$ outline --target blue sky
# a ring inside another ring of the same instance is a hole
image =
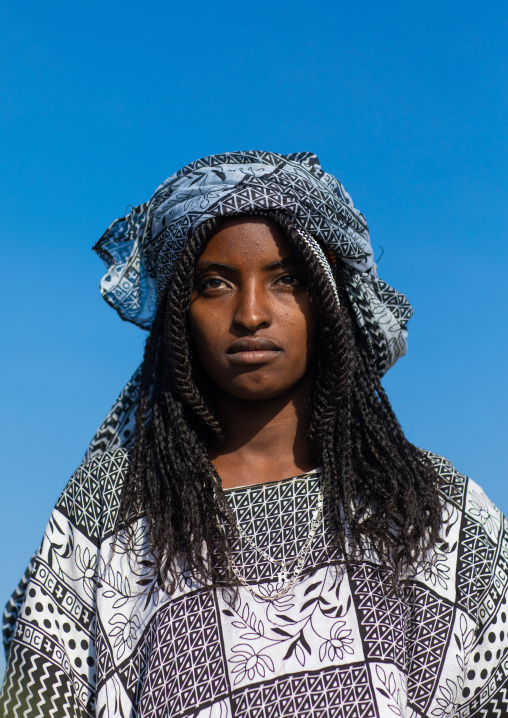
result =
[[[100,297],[98,286],[104,265],[89,249],[114,218],[123,215],[128,205],[145,202],[159,183],[184,164],[207,154],[238,149],[266,149],[283,153],[309,149],[319,155],[323,167],[341,180],[369,223],[381,277],[408,295],[416,311],[409,325],[409,351],[384,381],[405,432],[414,443],[449,457],[460,470],[474,477],[501,508],[508,513],[506,409],[508,399],[506,318],[508,109],[506,40],[508,8],[505,2],[355,2],[319,2],[191,3],[134,2],[38,3],[3,3],[0,13],[0,156],[2,183],[0,207],[3,266],[2,451],[1,552],[0,601],[6,600],[39,543],[52,507],[114,399],[142,357],[144,332],[122,322]]]

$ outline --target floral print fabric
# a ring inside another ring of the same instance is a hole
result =
[[[473,481],[457,473],[447,460],[429,454],[441,476],[449,511],[438,546],[395,591],[372,556],[345,569],[331,541],[326,516],[317,532],[301,576],[290,592],[277,601],[265,602],[241,587],[236,598],[229,589],[210,590],[197,587],[183,568],[174,593],[152,588],[145,522],[136,524],[136,556],[129,555],[122,539],[112,552],[112,534],[129,456],[123,449],[98,456],[80,467],[63,492],[52,515],[40,549],[30,568],[26,593],[14,596],[5,618],[10,657],[0,703],[1,716],[30,718],[34,716],[169,717],[223,718],[416,717],[508,716],[508,627],[506,598],[508,586],[508,522]],[[231,550],[247,581],[260,592],[272,593],[281,583],[280,564],[291,566],[304,544],[318,499],[319,471],[301,477],[228,491],[228,498],[242,529],[252,540],[238,539]]]

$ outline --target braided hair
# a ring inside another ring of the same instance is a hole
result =
[[[309,445],[316,460],[322,466],[321,481],[327,515],[338,546],[346,561],[368,546],[396,579],[404,566],[414,565],[439,539],[443,510],[437,475],[425,454],[406,439],[380,382],[373,352],[355,321],[353,307],[346,288],[348,269],[336,261],[336,282],[340,303],[338,307],[330,282],[317,258],[285,213],[275,210],[263,213],[279,225],[307,273],[318,325],[317,355],[314,367]],[[228,539],[236,533],[220,480],[208,457],[210,449],[221,444],[226,432],[211,400],[207,380],[196,356],[188,323],[188,313],[193,287],[192,279],[197,261],[221,219],[213,218],[202,224],[186,244],[175,267],[146,343],[133,445],[117,523],[117,534],[123,526],[128,534],[136,517],[145,516],[149,527],[148,539],[153,556],[154,577],[177,579],[177,563],[183,560],[194,579],[203,584],[236,584],[228,559]]]

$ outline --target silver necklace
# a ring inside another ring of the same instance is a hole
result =
[[[296,563],[292,575],[285,560],[278,561],[271,556],[261,548],[257,546],[248,534],[243,530],[229,506],[228,511],[230,520],[236,524],[239,535],[258,553],[270,563],[278,569],[278,585],[282,584],[281,588],[277,591],[265,594],[261,593],[250,585],[237,566],[232,555],[228,555],[229,566],[241,585],[255,597],[265,601],[276,601],[288,593],[296,583],[302,571],[306,559],[311,549],[312,544],[322,520],[324,498],[320,488],[318,496],[318,504],[313,514],[310,524],[309,532],[304,545],[300,552],[289,562],[289,566]]]

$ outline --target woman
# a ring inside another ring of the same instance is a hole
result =
[[[150,330],[142,367],[125,389],[92,442],[84,462],[59,498],[41,546],[7,612],[8,667],[1,702],[4,715],[193,716],[403,716],[508,715],[505,655],[507,565],[504,518],[472,481],[459,475],[446,460],[417,449],[404,438],[379,379],[406,349],[406,324],[412,313],[406,298],[377,278],[365,220],[336,179],[322,171],[316,157],[307,153],[284,156],[262,152],[239,152],[205,158],[185,167],[160,186],[151,199],[112,224],[95,248],[109,267],[101,286],[105,298],[124,318]]]

